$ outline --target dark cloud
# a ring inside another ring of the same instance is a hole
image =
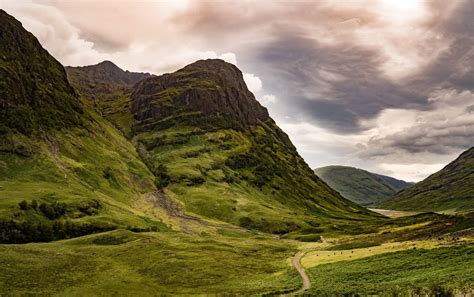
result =
[[[283,35],[257,52],[257,59],[259,63],[259,74],[275,93],[284,98],[286,106],[281,111],[288,112],[302,120],[308,120],[339,133],[352,133],[366,129],[360,125],[360,120],[373,118],[383,110],[389,108],[427,108],[427,98],[391,81],[384,77],[380,70],[381,57],[378,51],[348,44],[336,45],[323,45],[314,39],[303,37]]]
[[[114,1],[28,1],[0,0],[0,6],[19,18],[62,63],[74,65],[94,64],[107,58],[130,70],[156,72],[172,71],[198,59],[225,56],[236,58],[241,69],[263,85],[257,97],[275,98],[268,105],[271,114],[282,126],[291,127],[290,135],[311,165],[320,163],[322,159],[357,166],[368,166],[367,160],[383,157],[371,166],[374,171],[382,163],[400,164],[419,163],[439,165],[474,143],[474,97],[470,91],[474,90],[474,2],[470,0],[447,1],[443,0],[413,0],[413,5],[395,1],[375,0],[334,1],[330,0],[286,2],[278,1],[188,1]],[[364,160],[359,163],[354,161],[358,155]]]
[[[436,59],[428,65],[412,79],[411,85],[415,86],[421,90],[431,89],[435,87],[453,88],[474,90],[474,21],[474,1],[459,1],[459,4],[447,18],[441,19],[438,23],[434,24],[432,30],[435,30],[439,36],[444,36],[451,40],[449,47]],[[443,5],[441,2],[437,5]]]

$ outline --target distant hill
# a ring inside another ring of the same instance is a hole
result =
[[[390,177],[369,172],[361,169],[344,166],[329,166],[315,169],[316,174],[333,188],[346,198],[361,205],[366,206],[385,200],[393,196],[398,191],[412,185],[410,183]]]
[[[474,209],[474,147],[461,154],[458,158],[436,173],[433,174],[424,180],[411,187],[399,192],[392,198],[377,206],[381,208],[400,210],[425,211],[458,211]]]

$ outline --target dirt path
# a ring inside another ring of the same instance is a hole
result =
[[[293,266],[297,271],[299,273],[303,283],[302,287],[297,291],[296,291],[289,295],[297,295],[302,293],[310,288],[311,284],[309,278],[301,264],[301,258],[304,256],[305,252],[301,251],[296,254],[296,255],[292,257],[292,264]]]

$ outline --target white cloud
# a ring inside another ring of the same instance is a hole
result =
[[[262,82],[260,78],[251,73],[243,73],[243,77],[246,84],[249,90],[253,93],[255,93],[259,92],[262,88]]]
[[[264,95],[263,95],[259,101],[263,104],[265,105],[271,103],[275,103],[277,101],[277,97],[275,95],[271,94],[266,94]]]
[[[379,165],[382,170],[382,173],[393,177],[407,181],[419,181],[436,172],[442,169],[447,164],[424,164],[420,163],[406,164],[394,164],[382,163]]]
[[[235,54],[233,53],[226,53],[219,55],[218,58],[223,60],[229,63],[233,64],[237,66],[237,59]]]

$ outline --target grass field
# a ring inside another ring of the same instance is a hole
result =
[[[298,275],[290,266],[288,260],[296,250],[296,245],[286,241],[279,241],[269,237],[189,236],[178,233],[133,233],[121,230],[44,244],[0,245],[0,263],[2,270],[0,277],[0,292],[15,295],[21,294],[70,295],[80,296],[91,295],[132,295],[138,292],[143,296],[150,296],[159,293],[192,294],[217,293],[259,294],[297,288],[300,281]]]
[[[420,294],[427,294],[439,296],[450,296],[457,293],[472,293],[474,289],[474,244],[463,244],[446,247],[436,247],[430,243],[424,243],[407,243],[407,247],[394,246],[390,245],[357,251],[353,254],[349,251],[343,251],[341,256],[338,251],[335,256],[330,252],[326,252],[331,260],[321,260],[325,257],[320,251],[317,257],[312,252],[308,259],[303,259],[303,263],[310,266],[315,265],[308,270],[312,285],[311,289],[307,293],[318,295],[351,295],[355,294],[366,295],[391,295],[395,294],[405,296]],[[394,252],[389,251],[401,248],[404,250]],[[347,257],[354,255],[355,261]],[[414,248],[419,245],[423,248]]]

